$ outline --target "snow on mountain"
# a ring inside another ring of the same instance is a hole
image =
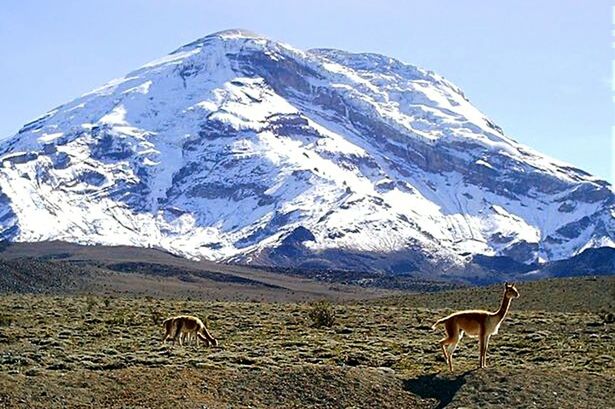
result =
[[[190,257],[265,264],[386,270],[398,272],[462,270],[473,255],[506,256],[522,263],[566,259],[590,247],[615,247],[615,196],[609,184],[567,164],[548,158],[514,141],[469,102],[460,89],[435,73],[381,55],[352,53],[328,49],[302,50],[241,30],[229,30],[204,37],[39,117],[0,145],[0,237],[13,241],[62,240],[79,243],[157,247]]]

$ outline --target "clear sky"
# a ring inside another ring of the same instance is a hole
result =
[[[438,72],[461,87],[474,104],[505,130],[507,135],[548,155],[571,163],[613,183],[615,177],[613,123],[613,2],[609,0],[519,0],[512,2],[477,0],[412,1],[408,0],[287,0],[283,1],[161,0],[39,0],[1,0],[0,9],[0,138],[12,135],[27,121],[98,86],[199,37],[228,28],[245,28],[288,43],[298,48],[329,47],[361,52],[377,52]]]

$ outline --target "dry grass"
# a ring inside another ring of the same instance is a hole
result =
[[[595,312],[608,311],[615,312],[615,278],[611,276],[598,276],[596,277],[585,277],[550,279],[516,283],[522,292],[520,298],[514,301],[513,310],[522,310],[564,312]],[[451,291],[444,291],[435,293],[407,294],[381,298],[375,301],[379,304],[392,305],[403,305],[434,309],[445,307],[450,309],[481,308],[495,310],[501,300],[503,285],[499,284],[486,287],[473,287]]]
[[[434,320],[450,311],[418,307],[412,297],[389,299],[381,303],[333,304],[336,325],[314,329],[310,315],[313,306],[306,303],[209,302],[182,300],[157,300],[147,297],[0,295],[0,407],[55,407],[66,401],[70,407],[250,407],[446,407],[609,407],[609,397],[615,393],[615,324],[607,322],[599,311],[585,311],[585,307],[567,312],[549,311],[549,297],[536,310],[517,308],[526,292],[521,284],[522,298],[514,301],[511,312],[490,345],[487,371],[474,371],[478,361],[477,339],[464,338],[455,354],[456,372],[448,375],[437,342],[442,334],[429,329]],[[218,348],[162,345],[159,318],[187,312],[207,319],[212,333],[221,342]],[[465,290],[447,295],[450,300],[463,300]],[[613,277],[604,282],[588,281],[598,286],[613,286]],[[554,284],[557,280],[543,283],[545,293]],[[602,310],[609,307],[608,297],[600,302]],[[471,290],[486,294],[494,291],[486,288]]]

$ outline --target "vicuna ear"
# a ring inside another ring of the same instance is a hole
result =
[[[510,287],[511,286],[507,281],[505,284],[506,287]]]

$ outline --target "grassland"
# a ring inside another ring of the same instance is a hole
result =
[[[395,408],[527,407],[612,408],[615,391],[615,325],[612,320],[615,304],[615,277],[539,281],[517,285],[522,295],[514,304],[498,335],[492,337],[486,370],[475,370],[479,358],[476,339],[464,338],[455,354],[456,370],[448,374],[437,343],[442,334],[429,329],[433,321],[454,309],[467,306],[496,309],[501,291],[496,287],[473,288],[440,293],[399,296],[367,301],[341,301],[330,306],[336,314],[334,326],[315,328],[309,314],[314,305],[300,302],[237,302],[179,298],[161,299],[133,296],[8,294],[0,296],[0,407],[48,408],[53,407],[158,408],[175,407],[198,408],[272,407]],[[207,319],[211,330],[221,343],[217,348],[162,345],[160,319],[179,313],[191,313]]]

